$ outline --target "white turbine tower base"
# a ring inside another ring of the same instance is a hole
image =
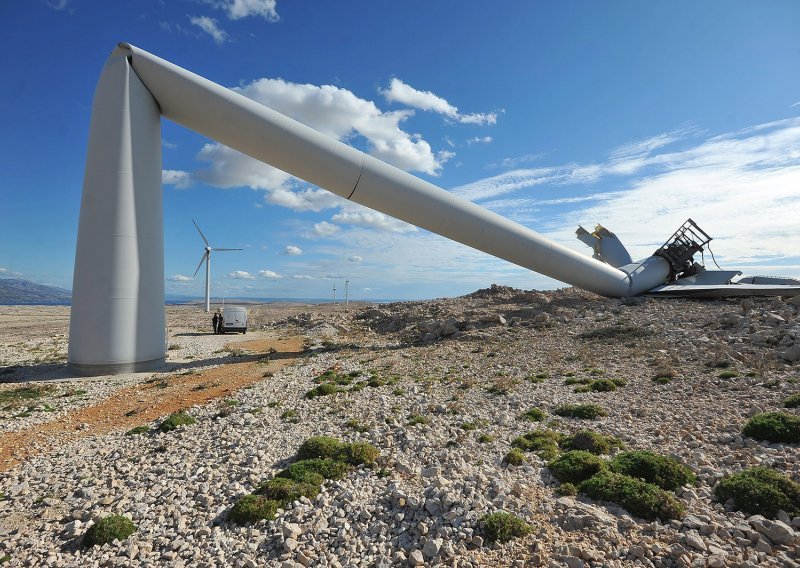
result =
[[[204,242],[205,248],[203,255],[193,276],[196,276],[204,261],[206,263],[205,278],[205,312],[210,312],[210,260],[212,251],[238,251],[244,249],[238,248],[214,248],[210,246],[209,242],[195,221],[193,219],[192,221]]]
[[[73,286],[68,357],[70,371],[85,375],[115,374],[156,369],[164,365],[165,359],[164,273],[160,111],[157,103],[131,67],[124,51],[116,50],[105,65],[94,95],[79,224]]]

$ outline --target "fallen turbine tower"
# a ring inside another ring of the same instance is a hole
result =
[[[127,43],[119,43],[106,62],[94,95],[77,244],[70,329],[69,366],[76,373],[95,375],[155,369],[165,362],[163,233],[161,183],[161,116],[347,199],[555,279],[604,296],[623,297],[648,293],[682,276],[671,257],[659,253],[642,260],[614,266],[602,258],[591,258],[558,244],[533,231],[325,135],[252,100]],[[759,293],[800,293],[789,281],[763,287]],[[630,258],[616,253],[614,260]]]

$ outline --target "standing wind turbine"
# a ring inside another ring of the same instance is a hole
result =
[[[192,278],[194,278],[205,260],[206,265],[205,276],[206,274],[205,285],[205,311],[210,312],[210,261],[211,251],[229,251],[244,250],[240,248],[215,248],[211,247],[208,241],[200,229],[196,222],[192,220],[205,244],[205,250],[196,270]]]

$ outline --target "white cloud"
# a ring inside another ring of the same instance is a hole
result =
[[[162,184],[167,185],[172,185],[179,189],[184,189],[190,187],[192,184],[192,178],[189,172],[178,170],[162,170]]]
[[[65,9],[69,3],[69,0],[56,0],[52,2],[46,2],[47,6],[55,10],[60,11]]]
[[[493,138],[490,136],[485,136],[483,137],[475,137],[468,139],[467,140],[467,144],[471,145],[474,144],[479,143],[483,143],[487,144],[492,142]]]
[[[228,18],[235,20],[247,17],[256,16],[262,17],[268,21],[275,22],[279,20],[279,16],[277,12],[277,0],[206,0],[206,2],[211,4],[215,7],[226,11]]]
[[[336,139],[345,141],[356,139],[365,141],[368,153],[401,169],[438,175],[446,162],[456,154],[445,150],[434,152],[430,144],[419,135],[404,131],[400,125],[415,111],[409,110],[383,112],[371,101],[361,99],[348,90],[330,85],[315,86],[265,78],[234,89],[244,95]],[[197,158],[209,163],[208,167],[193,173],[192,177],[210,185],[223,188],[248,187],[266,191],[265,202],[287,207],[297,211],[318,211],[343,204],[342,198],[323,190],[305,187],[293,176],[220,144],[210,143],[204,145]]]
[[[302,251],[303,252],[301,248],[293,245],[287,245],[284,250],[284,254],[294,256],[302,255]]]
[[[253,280],[257,278],[248,272],[240,270],[237,270],[227,274],[227,277],[233,279],[242,279]]]
[[[259,270],[257,274],[263,278],[275,280],[284,278],[283,276],[273,271],[269,270]]]
[[[325,237],[330,236],[342,230],[340,226],[324,221],[314,224],[313,232],[316,235]]]
[[[167,280],[177,282],[184,282],[193,281],[193,278],[185,275],[179,274],[174,274],[167,277]]]
[[[476,199],[519,192],[519,197],[482,203],[493,209],[507,208],[517,220],[522,212],[549,206],[560,206],[562,211],[545,211],[535,218],[537,230],[550,230],[548,236],[567,245],[574,244],[574,229],[579,223],[587,226],[600,222],[621,237],[636,258],[649,257],[689,216],[714,238],[711,244],[717,259],[726,268],[736,268],[740,263],[764,265],[769,260],[777,274],[783,264],[794,265],[800,260],[800,242],[795,237],[800,231],[800,191],[800,117],[771,122],[701,140],[679,150],[667,151],[665,146],[694,131],[680,130],[622,146],[605,162],[585,165],[577,164],[508,172],[458,188],[457,193]],[[567,186],[580,195],[540,199],[523,191],[540,185],[550,190]],[[585,193],[593,183],[615,177],[616,191]]]
[[[360,263],[363,261],[363,257],[357,255],[353,255],[348,258],[349,261],[355,263]]]
[[[800,101],[798,101],[789,106],[792,108],[800,106]]]
[[[398,102],[419,109],[439,113],[459,122],[470,124],[495,124],[497,117],[496,113],[476,113],[464,115],[459,113],[458,108],[451,104],[445,99],[429,91],[421,91],[414,88],[397,78],[392,78],[388,89],[379,89],[380,93],[385,97],[388,102]]]
[[[355,204],[351,204],[332,216],[331,220],[341,224],[365,227],[397,233],[414,232],[418,230],[414,226],[381,213]]]
[[[4,267],[0,267],[0,274],[8,272],[8,271],[9,270]]]
[[[292,275],[291,278],[297,280],[315,280],[316,278],[312,276],[303,274],[295,274],[297,275]]]
[[[228,33],[219,27],[216,19],[205,16],[191,16],[190,19],[191,24],[200,28],[201,30],[210,35],[217,44],[224,44],[228,39]]]

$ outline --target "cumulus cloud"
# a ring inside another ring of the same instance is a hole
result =
[[[284,250],[284,254],[288,255],[295,256],[301,255],[303,251],[302,250],[301,248],[293,245],[287,245]]]
[[[277,12],[277,0],[206,0],[206,2],[219,9],[224,10],[230,19],[235,20],[247,17],[261,17],[269,21],[274,22],[279,21],[279,16]]]
[[[193,281],[193,278],[185,275],[179,274],[174,274],[167,277],[167,280],[175,282],[184,282]]]
[[[485,136],[483,137],[474,137],[466,140],[469,145],[480,143],[487,144],[492,142],[493,138],[490,136]]]
[[[211,36],[217,44],[224,44],[228,39],[228,33],[219,27],[216,19],[205,16],[190,16],[190,22],[191,24],[200,28],[204,32]]]
[[[291,276],[292,279],[301,280],[312,280],[317,279],[314,277],[309,275],[303,274],[296,274]]]
[[[548,235],[564,243],[573,243],[576,224],[592,225],[597,221],[617,233],[637,258],[648,256],[689,216],[715,238],[712,244],[717,260],[729,263],[725,268],[751,264],[763,266],[765,258],[774,261],[773,270],[779,274],[782,265],[793,266],[800,262],[800,242],[794,237],[800,230],[800,221],[796,214],[800,203],[800,118],[790,118],[703,139],[695,128],[678,130],[627,144],[614,150],[606,161],[595,164],[572,164],[508,172],[455,189],[461,195],[478,201],[493,197],[501,198],[481,203],[494,209],[505,209],[519,221],[521,212],[532,212],[530,220],[539,222],[538,230],[549,230]],[[580,194],[560,198],[542,199],[525,193],[538,186]],[[617,189],[612,192],[585,192],[598,182],[612,180]],[[560,212],[544,209],[536,215],[535,210],[558,205]],[[682,142],[682,149],[668,149],[678,141]]]
[[[462,123],[473,124],[496,124],[497,113],[483,113],[463,114],[459,113],[458,108],[450,103],[445,99],[429,91],[421,91],[414,88],[397,78],[393,78],[388,88],[379,90],[389,103],[396,102],[426,111],[435,112]]]
[[[162,170],[162,184],[167,185],[172,185],[178,189],[184,189],[190,187],[192,184],[192,178],[189,172],[178,170]]]
[[[348,206],[332,216],[331,220],[340,224],[364,227],[396,233],[414,232],[418,230],[414,226],[381,213],[355,204],[348,204]]]
[[[258,275],[264,278],[268,279],[275,280],[283,278],[283,276],[271,270],[258,270]]]
[[[257,278],[248,272],[240,270],[237,270],[227,274],[227,277],[233,279],[240,279],[253,280]]]
[[[352,255],[354,256],[350,256],[348,259],[350,262],[359,263],[363,261],[363,257],[356,255]]]
[[[313,233],[318,236],[327,237],[333,235],[341,230],[340,226],[324,221],[314,224]]]

